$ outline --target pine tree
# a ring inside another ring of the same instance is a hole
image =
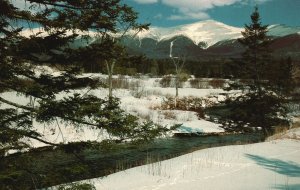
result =
[[[250,87],[248,91],[235,99],[234,101],[228,101],[227,105],[231,111],[229,115],[230,119],[243,124],[249,123],[252,125],[261,127],[265,135],[269,134],[271,126],[283,124],[286,124],[286,113],[282,103],[283,99],[274,92],[269,79],[270,75],[270,72],[266,71],[266,67],[272,65],[271,58],[271,54],[269,47],[271,40],[267,35],[268,29],[268,25],[262,25],[260,21],[261,19],[258,11],[258,7],[255,7],[254,11],[251,15],[251,22],[249,25],[245,24],[245,31],[242,32],[243,38],[239,39],[240,43],[246,47],[245,51],[242,56],[242,66],[241,66],[244,77],[249,78],[254,82],[248,81],[247,82],[246,86]],[[240,88],[246,87],[237,83],[236,87]]]
[[[261,91],[263,83],[265,67],[270,60],[271,59],[270,54],[269,46],[271,41],[267,35],[268,29],[268,25],[262,25],[260,15],[258,11],[258,7],[256,6],[253,13],[251,15],[251,22],[249,25],[245,24],[245,29],[242,33],[243,38],[239,39],[239,41],[246,49],[243,54],[242,58],[244,73],[254,81],[254,87],[253,85],[254,90]]]
[[[82,69],[80,63],[83,58],[84,53],[91,51],[93,56],[98,54],[101,61],[111,61],[123,50],[111,41],[111,34],[115,34],[129,29],[140,30],[149,26],[136,23],[137,15],[132,8],[122,4],[119,0],[86,0],[82,1],[58,0],[24,0],[28,9],[16,8],[12,1],[6,0],[0,0],[0,92],[10,91],[28,99],[28,104],[24,105],[7,97],[0,96],[0,156],[5,154],[6,150],[17,149],[17,150],[31,146],[23,141],[24,138],[34,139],[53,146],[58,146],[58,144],[46,141],[41,133],[37,132],[33,124],[36,120],[42,125],[59,121],[65,124],[72,124],[79,127],[88,127],[105,129],[110,134],[119,137],[120,141],[128,139],[139,140],[148,140],[166,131],[166,129],[149,123],[141,125],[137,122],[137,118],[127,114],[119,108],[119,101],[115,99],[101,99],[88,93],[89,91],[102,85],[98,80],[86,77],[77,77]],[[46,66],[59,68],[61,74],[56,76],[46,72],[35,73],[37,67]],[[39,26],[39,32],[27,36],[21,33],[28,32],[27,27],[32,26]],[[99,43],[89,44],[88,40],[94,32],[102,39]],[[86,46],[77,49],[72,46],[79,39],[87,40]],[[84,89],[87,93],[81,94],[75,89]],[[58,99],[58,94],[64,94],[64,98]],[[111,49],[115,49],[113,56],[111,53]]]
[[[281,60],[280,65],[279,63],[278,75],[276,79],[278,89],[281,94],[288,95],[290,94],[294,87],[294,78],[293,80],[294,66],[291,57],[288,57],[288,58]]]

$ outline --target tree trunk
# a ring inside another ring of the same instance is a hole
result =
[[[183,67],[185,63],[185,56],[182,60],[182,63],[180,58],[179,60],[178,58],[177,62],[172,56],[171,58],[175,67],[175,73],[176,71],[175,76],[175,107],[177,107],[177,102],[178,96],[179,92],[178,94],[179,82],[179,77],[181,73]]]
[[[176,69],[175,82],[175,103],[174,101],[175,105],[175,109],[177,106],[178,92],[178,79],[179,73],[178,68],[176,65]]]
[[[114,70],[115,61],[110,62],[106,61],[107,70],[108,76],[108,84],[109,92],[108,97],[111,98],[112,98],[112,91],[113,89],[112,82],[113,68]]]
[[[175,109],[177,106],[178,92],[178,74],[176,74],[175,81],[175,87],[176,91],[175,96],[175,103],[174,101],[175,105]]]

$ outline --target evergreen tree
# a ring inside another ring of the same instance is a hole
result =
[[[231,112],[229,115],[230,120],[233,120],[242,124],[250,123],[252,125],[261,127],[263,130],[265,135],[268,135],[272,126],[286,123],[286,113],[282,104],[283,98],[275,93],[277,92],[272,91],[271,81],[267,80],[271,75],[266,71],[266,67],[271,65],[271,54],[269,47],[271,41],[267,34],[267,25],[262,25],[260,21],[260,16],[258,11],[258,7],[255,7],[254,11],[251,15],[251,22],[249,25],[245,25],[245,31],[242,32],[243,38],[239,39],[240,43],[245,46],[246,50],[243,54],[241,61],[243,65],[241,67],[244,77],[252,80],[253,81],[246,80],[244,84],[233,84],[233,87],[244,88],[245,86],[249,88],[248,92],[238,97],[232,101],[228,101],[227,105]]]
[[[8,150],[29,147],[22,139],[26,138],[34,139],[53,146],[58,146],[54,143],[46,141],[33,124],[36,120],[40,124],[47,124],[59,121],[66,124],[72,124],[79,127],[88,127],[106,129],[110,134],[119,137],[121,141],[126,139],[141,140],[149,140],[167,130],[163,128],[150,123],[139,125],[136,118],[127,114],[119,108],[118,99],[101,99],[87,93],[83,94],[76,93],[76,89],[84,89],[88,92],[102,85],[98,80],[86,77],[78,77],[82,68],[78,66],[83,54],[90,51],[100,55],[98,59],[110,61],[111,56],[117,56],[122,48],[115,45],[110,35],[129,29],[140,30],[149,26],[136,23],[137,13],[130,7],[121,3],[120,0],[71,0],[30,0],[18,1],[25,3],[27,8],[18,8],[10,0],[0,0],[0,92],[11,91],[28,99],[28,104],[23,104],[4,96],[0,96],[0,157]],[[61,74],[56,76],[46,72],[35,73],[37,68],[45,65],[59,69]],[[88,40],[95,33],[102,38],[101,42],[97,44],[90,44]],[[86,47],[74,48],[74,43],[79,39],[87,39]],[[30,36],[23,34],[30,31],[25,28],[33,25],[38,26],[40,32],[30,33]],[[63,99],[58,98],[58,94],[65,94]],[[111,49],[117,50],[111,54]]]
[[[289,95],[292,90],[293,90],[294,86],[294,81],[293,77],[294,67],[291,57],[288,57],[288,58],[281,60],[279,66],[278,70],[278,74],[275,80],[276,81],[276,85],[280,93],[285,95]]]
[[[269,47],[271,40],[267,35],[268,29],[268,25],[262,25],[260,15],[258,11],[258,7],[256,6],[253,13],[251,15],[251,22],[249,25],[245,24],[245,29],[242,33],[243,38],[239,39],[239,41],[246,49],[243,55],[242,59],[244,74],[254,81],[254,86],[251,86],[256,90],[261,91],[263,83],[265,67],[270,60],[270,52]]]

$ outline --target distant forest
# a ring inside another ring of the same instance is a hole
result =
[[[221,59],[201,61],[187,60],[185,64],[182,72],[189,75],[193,75],[197,78],[245,78],[249,77],[242,72],[241,72],[243,65],[239,59],[235,58],[236,59]],[[161,76],[170,74],[174,74],[174,66],[171,59],[149,59],[143,56],[133,56],[123,60],[118,63],[114,71],[114,74],[118,74],[134,76],[140,74],[147,74],[150,76]],[[288,58],[277,59],[271,60],[265,67],[264,76],[265,80],[271,77],[278,76],[287,67],[293,67],[294,70],[300,66],[300,61],[287,57]],[[97,72],[106,73],[106,68],[105,63],[99,60],[97,64],[95,64],[95,60],[89,60],[83,63],[84,72]]]

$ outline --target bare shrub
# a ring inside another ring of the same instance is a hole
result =
[[[140,86],[140,82],[141,83],[139,80],[129,79],[124,76],[124,75],[120,75],[116,78],[113,78],[112,81],[112,85],[114,89],[133,89],[138,86]]]
[[[201,79],[199,78],[193,78],[195,79],[190,79],[189,81],[190,85],[192,88],[203,89],[208,89],[209,87],[208,80]]]
[[[163,114],[165,118],[166,119],[175,120],[176,118],[176,116],[174,112],[170,111],[164,111]]]
[[[160,91],[162,90],[154,89],[150,89],[145,92],[148,96],[150,95],[161,96],[164,94]]]
[[[166,75],[161,78],[163,79],[160,79],[159,83],[161,87],[166,88],[171,87],[175,87],[176,83],[175,85],[176,79],[175,81],[175,76],[171,75]],[[185,73],[181,73],[178,77],[179,78],[178,81],[178,87],[181,88],[183,87],[184,82],[186,82],[189,78],[191,76]]]
[[[225,82],[225,80],[223,79],[213,79],[209,81],[209,85],[213,88],[216,89],[224,88]]]
[[[300,114],[300,104],[298,103],[291,102],[293,103],[289,103],[285,104],[285,108],[287,109],[288,113],[290,113],[292,115],[296,116]]]
[[[243,85],[250,86],[248,85],[253,85],[254,83],[253,79],[240,79],[238,82]]]
[[[179,81],[182,83],[188,81],[188,80],[190,77],[190,75],[186,73],[181,73],[179,76]]]
[[[191,111],[196,112],[198,117],[200,118],[204,118],[204,111],[203,109],[204,105],[207,106],[207,104],[213,105],[213,102],[208,102],[209,100],[201,98],[191,97],[186,97],[177,99],[176,106],[175,105],[175,100],[173,97],[169,97],[162,103],[161,108],[167,110],[176,110]]]
[[[130,83],[130,91],[132,96],[136,98],[140,98],[145,95],[146,91],[145,93],[145,89],[144,87],[141,83],[140,81],[136,81],[133,83],[134,82]]]
[[[173,77],[170,75],[166,75],[168,76],[163,76],[163,77],[159,82],[162,88],[163,87],[164,88],[171,87],[172,79]]]

